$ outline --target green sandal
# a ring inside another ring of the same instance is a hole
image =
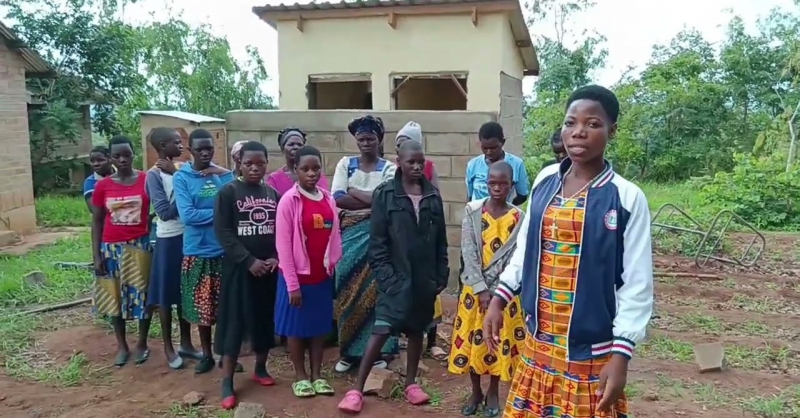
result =
[[[335,394],[334,388],[330,386],[328,382],[324,379],[316,379],[312,384],[313,389],[316,395],[324,395],[329,396]]]
[[[305,398],[312,397],[316,395],[314,388],[309,380],[303,380],[292,383],[292,390],[295,397],[301,398]]]

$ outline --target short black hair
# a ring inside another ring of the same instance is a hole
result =
[[[110,151],[108,147],[104,146],[100,145],[102,146],[96,146],[91,149],[89,154],[99,153],[105,155],[107,158],[110,154]]]
[[[133,151],[133,146],[132,142],[127,136],[123,135],[115,135],[109,140],[109,144],[108,148],[110,153],[110,150],[113,145],[117,145],[126,144],[130,146]]]
[[[170,135],[171,135],[178,131],[174,128],[158,127],[151,130],[149,136],[149,142],[156,150],[160,150],[163,143],[169,139]]]
[[[488,171],[498,171],[505,172],[509,176],[509,180],[513,181],[513,168],[509,163],[504,160],[500,160],[491,164]]]
[[[315,156],[319,158],[322,163],[322,157],[320,151],[316,147],[309,145],[304,145],[295,151],[295,156],[294,160],[296,165],[298,164],[302,157],[309,156]]]
[[[243,143],[239,151],[242,158],[245,152],[251,151],[256,152],[262,152],[267,159],[268,157],[268,152],[266,147],[261,143],[257,141],[251,141],[253,140]]]
[[[568,109],[573,102],[580,100],[590,100],[599,103],[612,123],[616,123],[618,119],[620,110],[619,102],[615,94],[607,88],[597,85],[588,85],[579,88],[572,92],[567,102],[565,109]]]
[[[482,125],[479,130],[479,140],[497,139],[502,142],[505,142],[505,138],[503,128],[499,123],[491,121],[493,122],[487,122]]]
[[[403,153],[408,152],[413,152],[418,151],[424,153],[424,148],[421,142],[413,139],[411,139],[402,142],[398,148],[397,151],[398,156]]]
[[[200,128],[192,131],[189,136],[188,141],[189,146],[191,147],[194,139],[198,139],[203,138],[211,139],[213,140],[214,138],[210,132],[204,129]]]
[[[554,146],[563,142],[561,136],[562,131],[559,127],[552,135],[550,139],[551,145]]]

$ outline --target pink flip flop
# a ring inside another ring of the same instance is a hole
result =
[[[430,398],[426,392],[417,384],[413,384],[408,386],[405,390],[405,397],[407,401],[411,404],[416,406],[425,404],[429,402]]]
[[[349,390],[345,395],[341,402],[338,405],[338,409],[343,412],[357,414],[361,412],[363,405],[363,395],[360,391],[356,390]]]

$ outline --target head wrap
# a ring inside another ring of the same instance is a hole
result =
[[[278,144],[280,149],[283,150],[284,147],[289,138],[295,136],[299,136],[302,140],[305,145],[307,134],[299,128],[293,127],[288,127],[279,132],[278,139]]]
[[[242,141],[238,141],[232,146],[230,155],[234,164],[235,165],[240,156],[242,145],[247,142],[249,141],[243,140]]]
[[[396,146],[398,141],[402,137],[406,137],[410,139],[415,140],[421,143],[423,138],[422,133],[421,127],[417,122],[411,121],[398,131],[396,138]]]
[[[385,131],[383,123],[381,119],[368,115],[363,117],[355,119],[348,125],[348,131],[354,136],[366,133],[375,135],[382,141]]]

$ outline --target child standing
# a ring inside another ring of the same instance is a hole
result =
[[[197,324],[203,353],[195,367],[195,374],[205,373],[213,369],[214,363],[212,348],[211,327],[216,323],[218,297],[220,286],[223,250],[216,238],[213,225],[215,202],[219,189],[233,179],[232,172],[213,164],[214,146],[212,135],[204,129],[197,129],[189,135],[189,146],[193,161],[183,165],[174,176],[174,189],[179,215],[185,226],[185,235],[183,245],[184,257],[182,267],[181,283],[182,305],[184,317],[191,323]]]
[[[277,223],[277,247],[280,271],[278,279],[278,293],[275,308],[276,331],[280,335],[286,336],[291,360],[295,370],[295,382],[291,385],[294,395],[301,398],[319,395],[332,395],[335,391],[326,380],[321,377],[321,369],[325,338],[333,330],[333,303],[334,289],[332,281],[333,268],[342,256],[339,222],[335,212],[335,202],[330,192],[318,186],[322,168],[321,155],[315,147],[303,146],[294,154],[294,169],[299,181],[284,194],[278,206]],[[305,354],[308,349],[310,358],[310,379],[305,367]]]
[[[159,160],[147,173],[146,183],[147,191],[156,214],[156,239],[148,295],[148,304],[152,307],[158,307],[165,353],[169,368],[176,370],[184,367],[183,356],[198,358],[199,354],[192,344],[190,324],[181,315],[181,285],[180,278],[183,255],[183,240],[184,226],[179,217],[173,186],[173,175],[180,166],[172,159],[180,157],[183,148],[180,135],[175,129],[160,127],[153,130],[149,135],[151,144],[158,154]],[[172,307],[177,306],[180,334],[180,347],[176,353],[172,341]]]
[[[218,194],[215,210],[214,224],[216,235],[224,252],[218,316],[214,342],[216,353],[223,356],[222,409],[233,409],[237,402],[233,387],[233,376],[243,340],[247,336],[256,355],[255,371],[252,379],[263,386],[272,386],[275,382],[267,370],[266,365],[269,351],[274,345],[274,309],[276,290],[278,261],[275,242],[276,232],[276,210],[280,196],[274,189],[263,182],[267,166],[267,150],[260,142],[250,141],[242,145],[240,151],[241,177],[223,187]]]
[[[98,182],[114,172],[114,168],[110,156],[109,149],[104,146],[97,146],[90,151],[89,158],[93,173],[85,179],[83,187],[83,196],[91,213],[95,212],[92,202],[92,195]]]
[[[422,405],[431,399],[415,381],[422,352],[424,335],[433,323],[435,298],[446,286],[449,274],[445,222],[443,203],[437,189],[423,175],[425,158],[421,142],[410,140],[402,143],[398,149],[397,168],[394,178],[378,186],[374,192],[370,222],[369,263],[378,286],[375,324],[359,369],[356,388],[348,392],[338,406],[341,411],[352,413],[360,412],[363,405],[363,391],[366,380],[384,344],[390,336],[404,333],[408,338],[408,356],[405,385],[405,399],[413,405]]]
[[[504,327],[501,332],[502,350],[496,353],[490,353],[482,332],[484,317],[499,279],[500,274],[508,263],[516,247],[516,237],[520,228],[521,210],[506,201],[512,187],[513,169],[506,161],[499,161],[490,165],[487,183],[490,197],[468,203],[462,223],[461,246],[464,268],[461,277],[464,286],[459,300],[457,316],[455,320],[448,371],[455,374],[469,373],[472,384],[472,394],[461,410],[463,416],[475,415],[481,403],[485,404],[484,417],[496,417],[500,414],[499,381],[510,381],[521,351],[525,326],[518,296],[504,310]],[[481,375],[490,375],[490,384],[485,396],[481,386]]]

